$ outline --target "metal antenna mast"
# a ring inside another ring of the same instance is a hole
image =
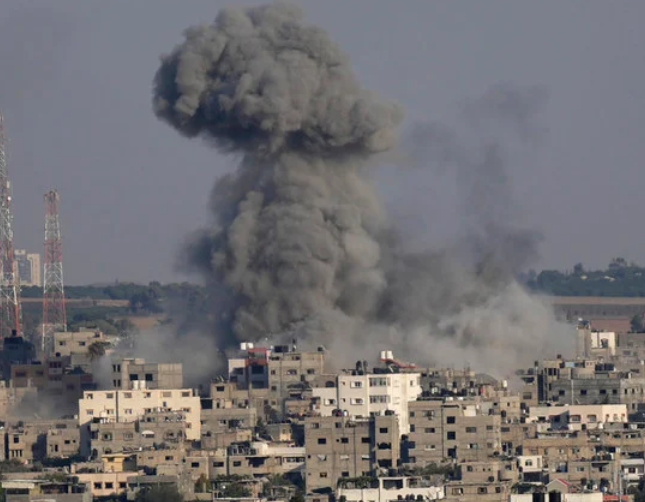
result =
[[[59,216],[59,204],[60,198],[57,190],[51,190],[44,195],[45,207],[44,271],[43,292],[43,323],[42,350],[45,355],[53,352],[53,336],[55,332],[66,331],[67,325],[63,277],[62,254],[62,243]]]
[[[20,288],[17,278],[13,242],[13,215],[11,207],[11,185],[9,180],[6,157],[3,118],[0,113],[0,264],[1,268],[0,287],[0,339],[14,334],[21,335],[21,327]]]

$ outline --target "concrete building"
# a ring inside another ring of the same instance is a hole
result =
[[[332,416],[335,410],[340,410],[352,417],[363,418],[378,414],[392,413],[398,417],[399,423],[399,429],[402,434],[407,434],[409,430],[408,409],[409,403],[417,399],[421,395],[420,373],[366,373],[362,371],[347,371],[327,381],[324,387],[312,387],[312,395],[318,401],[315,410],[322,416]]]
[[[325,417],[313,417],[305,419],[306,473],[307,492],[327,491],[334,489],[339,478],[350,478],[368,475],[379,468],[387,469],[398,466],[400,457],[399,426],[397,418],[391,414],[359,420],[341,416]]]
[[[41,273],[41,256],[37,253],[27,253],[27,251],[23,249],[15,249],[14,253],[15,259],[15,266],[17,270],[21,286],[42,286]]]
[[[59,420],[36,420],[22,421],[7,425],[4,432],[6,436],[6,458],[29,462],[39,461],[45,458],[68,458],[78,454],[80,445],[80,434],[77,422],[72,419],[63,419]]]
[[[447,458],[464,461],[484,460],[491,456],[500,454],[502,449],[500,416],[494,415],[482,414],[478,404],[468,400],[421,400],[410,403],[409,409],[410,431],[405,447],[404,461],[412,465],[423,466],[434,463],[438,463]]]
[[[122,358],[112,360],[112,385],[114,389],[127,390],[152,389],[179,389],[183,387],[183,372],[181,363],[147,363],[143,358]]]
[[[141,419],[144,415],[156,412],[181,412],[186,421],[186,440],[199,440],[201,435],[200,410],[200,400],[196,391],[191,389],[152,389],[148,390],[119,390],[84,392],[83,398],[79,400],[79,422],[81,429],[81,454],[88,457],[91,452],[91,422],[133,422]]]
[[[54,482],[50,481],[33,479],[16,480],[8,480],[6,479],[1,481],[2,488],[6,502],[40,502],[45,501],[50,502],[92,502],[92,494],[85,484],[71,481],[63,482]]]
[[[153,411],[145,414],[137,420],[129,422],[122,422],[94,421],[90,423],[91,453],[92,459],[103,455],[124,452],[130,452],[142,449],[152,448],[156,445],[161,445],[165,448],[176,448],[182,445],[186,439],[187,423],[184,412],[175,412]]]
[[[57,356],[65,357],[74,354],[87,354],[90,346],[94,343],[109,343],[107,338],[101,331],[89,331],[69,332],[54,332],[54,351]]]
[[[567,405],[531,407],[527,419],[528,422],[536,422],[541,423],[551,429],[563,429],[577,431],[590,429],[601,428],[608,423],[627,423],[628,419],[627,408],[625,404],[604,405]]]
[[[395,500],[439,500],[445,497],[444,487],[433,484],[431,481],[420,477],[381,477],[374,479],[372,486],[365,488],[356,487],[349,483],[339,486],[337,493],[337,499],[343,497],[349,502],[360,502],[364,501],[377,502],[389,502]]]
[[[227,476],[248,476],[252,477],[269,476],[277,476],[304,477],[305,463],[305,447],[297,447],[290,445],[272,444],[265,442],[255,441],[250,443],[235,444],[228,447],[227,453],[228,471]]]
[[[267,364],[268,372],[268,386],[272,396],[281,399],[302,396],[302,383],[313,381],[317,376],[324,373],[325,357],[325,352],[321,349],[315,352],[297,351],[295,346],[276,346],[269,355]]]

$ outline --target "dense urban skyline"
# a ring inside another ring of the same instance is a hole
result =
[[[638,98],[645,79],[640,53],[645,35],[639,25],[645,6],[638,2],[624,2],[618,10],[603,2],[542,2],[531,6],[492,1],[484,5],[420,4],[402,10],[392,3],[377,2],[304,4],[308,20],[323,27],[343,46],[362,82],[404,105],[408,121],[448,118],[457,104],[501,82],[541,86],[549,95],[540,120],[547,133],[534,153],[508,170],[526,220],[544,235],[538,267],[566,267],[577,261],[599,267],[618,254],[643,263],[643,237],[639,234],[640,194],[643,178],[640,160],[645,152],[642,123],[644,105]],[[184,237],[207,220],[208,196],[216,175],[229,171],[235,163],[204,146],[182,139],[157,122],[151,110],[151,76],[157,67],[160,48],[174,46],[186,26],[212,19],[224,2],[192,2],[187,5],[168,2],[125,4],[29,3],[8,0],[0,14],[0,108],[6,116],[10,175],[14,185],[16,246],[42,252],[42,194],[54,185],[60,192],[67,282],[176,280],[183,278],[173,271],[174,258]],[[459,233],[460,219],[452,201],[454,188],[444,175],[403,171],[396,177],[383,173],[376,178],[394,219],[419,245],[440,246]]]

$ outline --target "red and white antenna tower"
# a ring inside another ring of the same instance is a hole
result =
[[[0,264],[1,268],[0,289],[0,339],[14,334],[21,335],[21,327],[20,288],[16,272],[13,239],[13,221],[11,189],[8,173],[5,147],[4,128],[2,115],[0,113]]]
[[[67,325],[63,277],[62,254],[62,243],[59,216],[59,204],[60,198],[57,190],[51,190],[44,195],[45,207],[44,271],[43,292],[43,325],[42,350],[45,355],[54,351],[53,336],[55,332],[66,331]]]

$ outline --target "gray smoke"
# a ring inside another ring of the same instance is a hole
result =
[[[267,6],[223,10],[211,25],[188,28],[184,42],[164,57],[155,79],[154,108],[156,115],[188,137],[203,137],[223,152],[235,154],[241,159],[236,171],[217,180],[210,200],[214,223],[191,238],[186,254],[186,265],[204,276],[212,290],[213,327],[220,350],[245,340],[292,338],[328,346],[341,357],[369,342],[371,350],[395,347],[407,357],[445,357],[434,348],[453,353],[455,363],[471,347],[498,349],[503,346],[527,350],[526,340],[538,341],[537,332],[550,328],[548,311],[527,312],[532,302],[512,277],[534,254],[536,235],[517,227],[500,208],[494,192],[506,186],[502,148],[486,140],[484,149],[463,149],[464,140],[453,132],[436,126],[420,127],[410,145],[412,160],[454,167],[460,185],[465,187],[475,207],[464,242],[449,250],[410,255],[388,224],[368,170],[376,155],[392,148],[403,112],[398,108],[359,86],[346,57],[321,29],[304,23],[299,7],[278,3]],[[490,97],[467,108],[472,124],[489,115],[527,123],[531,112],[521,109],[526,100],[516,95],[519,105],[502,98],[502,106],[491,104]]]

